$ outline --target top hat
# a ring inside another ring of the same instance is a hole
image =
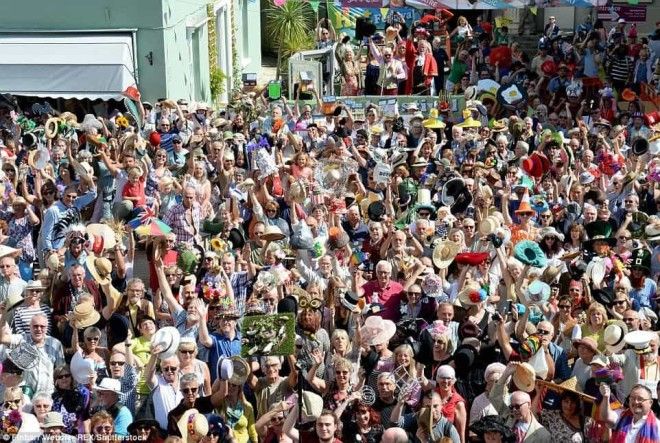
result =
[[[465,185],[465,181],[461,178],[454,178],[447,181],[443,186],[441,196],[441,201],[444,205],[449,206],[452,214],[458,214],[464,212],[468,207],[472,201],[473,197]]]
[[[596,221],[586,224],[585,229],[590,240],[583,242],[583,246],[589,251],[591,251],[595,242],[600,241],[606,242],[610,247],[614,247],[617,241],[616,238],[612,237],[612,225],[606,221],[600,220],[596,220]]]
[[[644,248],[639,248],[632,251],[630,267],[630,269],[640,269],[649,272],[651,267],[651,254]]]

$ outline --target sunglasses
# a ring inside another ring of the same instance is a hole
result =
[[[112,430],[112,426],[98,426],[94,428],[95,432],[99,433],[100,432],[111,432]]]
[[[98,342],[100,339],[100,337],[85,337],[85,340],[88,341],[93,342],[91,341]]]
[[[522,407],[523,406],[529,402],[524,402],[526,403],[517,404],[513,404],[509,405],[509,409],[512,410],[520,410]]]
[[[550,331],[539,329],[537,329],[537,335],[546,336],[551,334]]]
[[[111,361],[110,364],[112,366],[124,366],[126,362],[122,361]]]
[[[19,405],[21,401],[20,399],[16,399],[14,400],[9,400],[5,401],[3,405],[4,405],[5,408],[8,408],[13,405]]]
[[[625,300],[616,300],[611,303],[614,305],[624,305],[628,302]]]
[[[165,367],[161,368],[162,372],[175,372],[180,368],[172,366],[167,366],[169,367]]]
[[[189,388],[182,388],[181,391],[184,394],[192,394],[197,393],[198,389],[198,387],[193,387]]]
[[[71,374],[67,373],[68,374],[61,374],[55,379],[60,380],[65,379],[71,377]]]
[[[180,353],[185,354],[191,355],[194,354],[195,351],[193,350],[179,350]]]

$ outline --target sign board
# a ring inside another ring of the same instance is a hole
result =
[[[625,19],[628,23],[642,23],[647,21],[647,10],[646,6],[611,5],[612,6],[600,6],[598,9],[598,18],[605,21],[617,22],[621,18]]]

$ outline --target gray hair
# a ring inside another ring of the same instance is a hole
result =
[[[45,392],[42,391],[35,393],[32,399],[33,404],[40,400],[48,402],[52,407],[53,401],[52,396]]]
[[[197,375],[196,373],[188,373],[181,376],[180,380],[180,384],[181,386],[185,384],[186,385],[193,383],[195,383],[199,384],[198,380]]]

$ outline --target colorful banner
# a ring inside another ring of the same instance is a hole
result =
[[[408,7],[420,10],[429,10],[445,8],[451,9],[462,10],[503,9],[522,8],[529,5],[529,0],[480,0],[476,1],[466,0],[335,0],[334,4],[338,7],[381,8],[379,7],[401,8]],[[601,7],[607,5],[608,0],[536,0],[534,8],[542,8],[563,6],[574,7]]]
[[[344,7],[372,8],[381,8],[383,1],[381,0],[341,0],[341,6]]]
[[[642,6],[613,5],[609,6],[600,6],[598,9],[598,18],[605,21],[615,22],[621,18],[625,19],[627,22],[642,23],[647,21],[647,13],[646,6]]]

